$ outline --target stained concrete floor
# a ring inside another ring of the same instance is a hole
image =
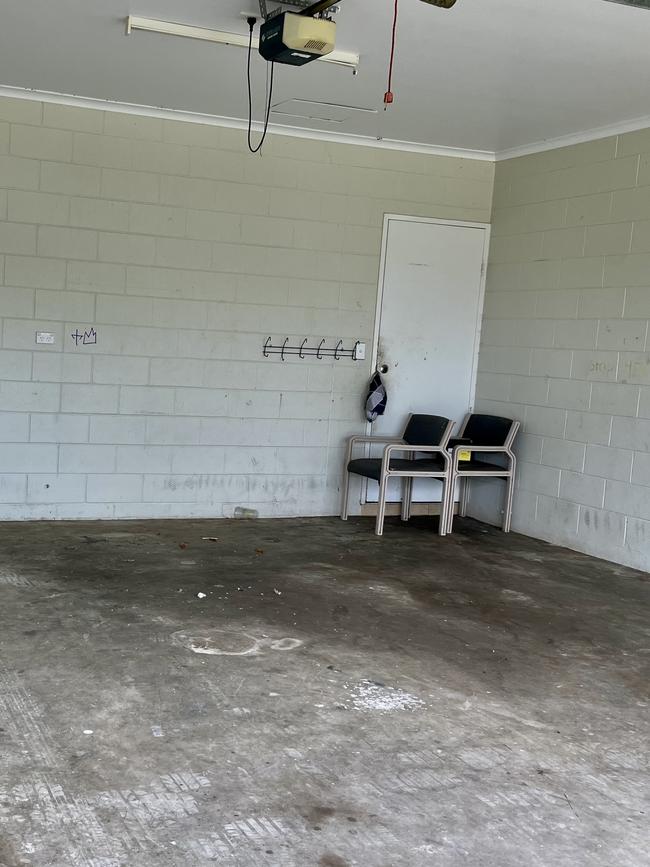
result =
[[[650,576],[464,520],[452,537],[440,540],[428,519],[414,519],[408,527],[389,521],[384,539],[374,538],[370,519],[281,521],[0,524],[0,864],[4,867],[130,867],[221,864],[237,867],[444,867],[448,865],[636,867],[650,864],[649,782]]]

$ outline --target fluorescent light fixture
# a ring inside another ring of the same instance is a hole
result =
[[[220,44],[231,45],[248,49],[249,37],[245,35],[223,31],[219,31],[195,26],[136,16],[128,16],[126,32],[128,36],[135,30],[152,32],[160,34],[177,36]],[[320,61],[334,64],[356,70],[359,65],[359,54],[335,50],[329,54],[319,59]],[[253,37],[253,47],[258,48],[258,37]]]

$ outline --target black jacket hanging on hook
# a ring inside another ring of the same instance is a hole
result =
[[[374,422],[378,416],[383,415],[386,409],[387,403],[387,392],[379,372],[375,372],[369,384],[368,394],[365,406],[366,417],[369,422]]]

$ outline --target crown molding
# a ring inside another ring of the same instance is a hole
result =
[[[494,152],[490,151],[449,147],[392,139],[378,139],[373,137],[277,124],[269,124],[269,134],[389,150],[492,162],[497,162],[557,149],[609,137],[650,128],[650,115],[599,127]],[[105,111],[153,117],[182,122],[246,130],[248,122],[242,119],[108,100],[96,99],[70,94],[29,89],[12,86],[0,86],[0,97],[37,101]],[[252,127],[257,132],[261,131],[263,124],[254,121]]]
[[[614,124],[593,128],[567,135],[557,137],[507,149],[496,152],[495,157],[497,162],[571,146],[601,139],[650,128],[650,115]]]
[[[0,86],[0,97],[20,99],[151,117],[183,122],[246,130],[249,124],[243,119],[107,100],[101,100],[73,95],[8,86]],[[269,124],[269,134],[389,150],[440,156],[494,162],[495,156],[494,152],[432,145],[392,139],[379,139],[368,136],[317,130],[295,126]],[[252,128],[261,132],[262,124],[254,121]]]

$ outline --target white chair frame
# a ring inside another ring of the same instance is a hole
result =
[[[351,460],[354,447],[360,444],[385,444],[381,465],[375,534],[379,536],[383,535],[386,506],[386,498],[388,482],[392,478],[400,478],[404,479],[401,512],[401,520],[406,522],[410,519],[413,480],[419,478],[434,478],[441,479],[443,483],[439,529],[439,535],[443,536],[447,534],[448,518],[446,511],[450,500],[449,493],[451,458],[448,449],[448,443],[455,425],[455,421],[449,421],[439,444],[435,446],[406,443],[403,438],[372,436],[352,436],[348,441],[344,471],[342,498],[341,520],[347,520],[350,482],[350,473],[347,468]],[[390,470],[391,455],[395,452],[408,452],[411,456],[415,453],[441,454],[445,468],[438,471],[418,471],[414,468],[417,462],[413,461],[414,467],[407,470]],[[451,499],[453,508],[453,495]]]
[[[510,429],[502,446],[459,445],[453,448],[450,465],[450,478],[447,490],[449,501],[445,510],[447,518],[447,533],[453,532],[454,508],[454,501],[456,482],[460,481],[460,500],[458,514],[462,517],[466,517],[469,494],[469,479],[474,478],[490,478],[505,479],[506,487],[502,529],[507,534],[511,529],[515,479],[517,460],[512,448],[516,436],[520,427],[520,422],[513,420]],[[506,456],[508,465],[497,471],[492,467],[484,471],[473,469],[464,470],[459,458],[461,451],[470,451],[474,454],[501,454]],[[462,438],[469,420],[473,414],[469,413],[464,419],[457,438]]]

